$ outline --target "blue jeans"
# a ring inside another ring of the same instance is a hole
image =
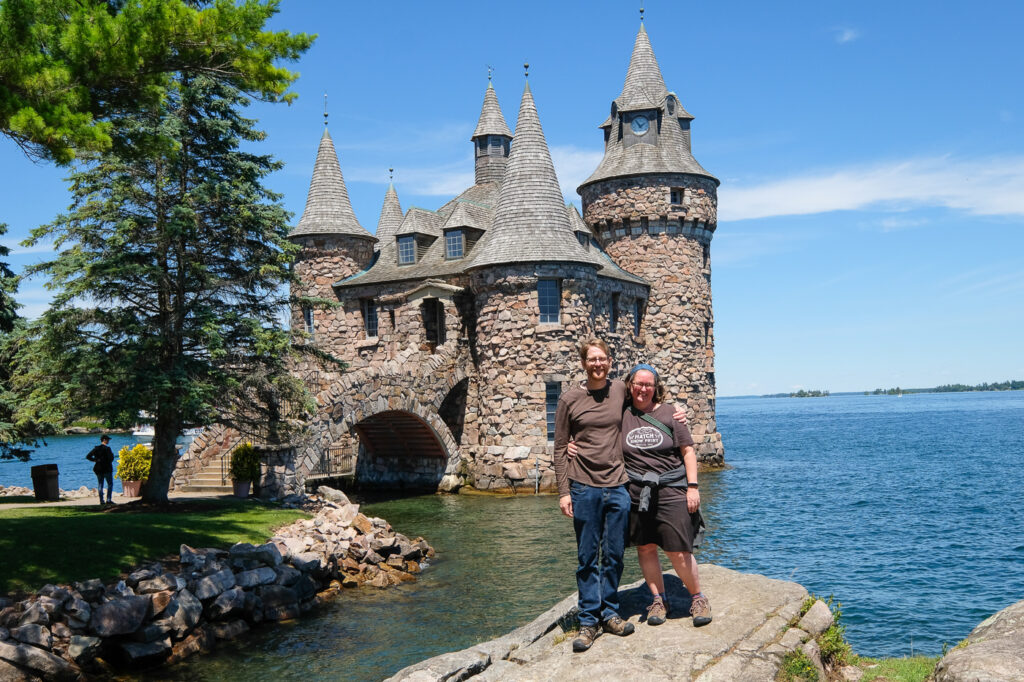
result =
[[[593,626],[618,614],[618,587],[623,568],[623,560],[630,508],[630,498],[625,485],[607,488],[593,487],[571,480],[570,490],[578,552],[578,567],[576,573],[579,595],[579,619],[581,626]]]
[[[107,494],[106,501],[108,502],[112,501],[112,485],[113,473],[109,472],[101,473],[97,472],[96,474],[98,482],[98,491],[101,504],[103,501],[103,487],[104,481],[106,481],[107,489]]]

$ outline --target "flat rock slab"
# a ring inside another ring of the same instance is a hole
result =
[[[778,645],[809,593],[801,585],[706,564],[700,566],[702,586],[712,605],[713,621],[708,626],[694,628],[689,613],[690,599],[680,580],[673,573],[665,573],[670,608],[667,622],[656,627],[640,622],[651,596],[641,580],[620,590],[621,616],[636,625],[636,633],[624,638],[603,633],[588,652],[574,653],[571,646],[573,635],[562,632],[577,599],[574,594],[531,623],[503,637],[462,651],[432,658],[398,672],[392,680],[448,680],[479,676],[483,679],[521,680],[570,682],[576,680],[588,682],[602,679],[687,680],[699,679],[703,682],[773,679],[783,654],[802,643],[802,637],[791,637],[792,646]]]

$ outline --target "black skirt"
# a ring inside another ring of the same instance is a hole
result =
[[[662,489],[652,493],[648,511],[639,512],[635,503],[631,507],[629,523],[628,546],[655,544],[666,551],[679,552],[692,552],[695,532],[688,509],[684,489],[681,496],[675,489]]]

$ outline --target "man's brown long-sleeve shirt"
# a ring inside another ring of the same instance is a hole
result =
[[[611,487],[624,484],[628,479],[624,466],[620,438],[622,414],[627,395],[625,383],[619,380],[608,380],[602,389],[588,390],[585,385],[575,385],[560,397],[556,413],[554,455],[554,465],[559,495],[569,495],[569,481],[574,480],[593,487]],[[566,450],[569,439],[575,440],[579,454],[571,461],[567,461]]]

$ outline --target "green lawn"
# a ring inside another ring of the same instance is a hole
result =
[[[147,509],[135,504],[112,507],[41,507],[0,510],[0,593],[33,591],[47,583],[64,583],[93,578],[107,580],[145,561],[178,554],[180,545],[227,548],[239,541],[258,543],[270,538],[274,529],[308,515],[300,511],[275,508],[252,501],[211,500],[198,503],[174,503],[165,511]]]

